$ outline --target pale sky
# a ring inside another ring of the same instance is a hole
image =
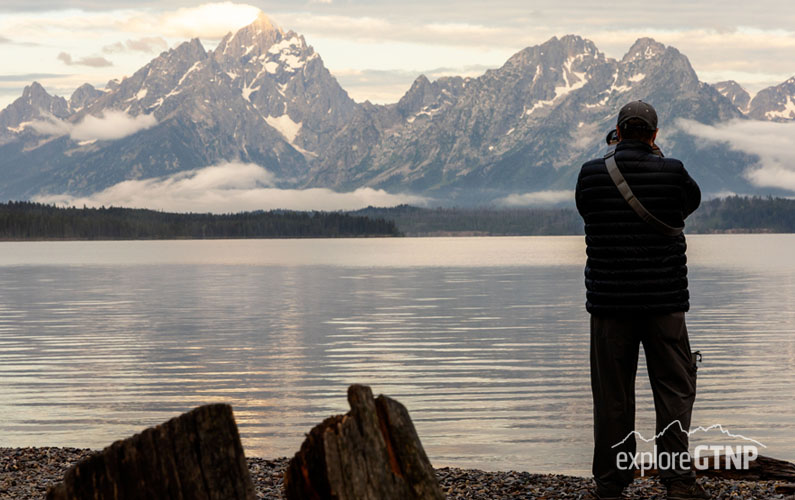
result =
[[[608,3],[579,0],[516,1],[512,0],[374,0],[309,0],[200,3],[177,0],[156,1],[110,0],[0,0],[0,109],[19,97],[24,86],[37,79],[49,92],[67,97],[85,81],[101,88],[109,79],[127,77],[160,52],[192,37],[199,37],[207,48],[213,48],[222,35],[250,23],[261,9],[286,31],[291,29],[305,36],[350,95],[358,101],[395,102],[421,72],[433,79],[445,75],[479,75],[487,68],[499,67],[513,54],[527,46],[539,44],[554,36],[576,34],[592,40],[608,57],[620,58],[638,37],[649,36],[686,54],[702,81],[736,80],[752,92],[795,76],[795,2],[784,0],[659,1],[655,3],[623,0]]]

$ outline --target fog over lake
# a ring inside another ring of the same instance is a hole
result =
[[[203,403],[230,402],[234,407],[247,455],[269,457],[293,455],[310,428],[328,416],[347,411],[346,386],[361,382],[406,404],[433,465],[590,474],[592,424],[588,358],[589,318],[584,306],[583,270],[585,246],[582,236],[552,237],[408,238],[386,239],[85,242],[3,242],[0,251],[0,446],[68,446],[100,448]],[[703,353],[692,425],[718,425],[766,444],[762,454],[795,461],[795,306],[795,235],[697,235],[688,237],[692,307],[687,319],[693,347]],[[638,376],[637,430],[649,437],[654,433],[653,405],[642,356]],[[725,442],[717,435],[694,434],[693,444]]]

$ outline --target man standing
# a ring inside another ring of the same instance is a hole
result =
[[[623,490],[633,479],[633,470],[618,458],[635,457],[636,443],[634,435],[635,379],[640,344],[643,344],[655,405],[657,434],[669,427],[656,441],[658,467],[671,457],[677,460],[669,467],[660,467],[660,477],[667,488],[669,500],[710,498],[696,480],[688,459],[684,464],[677,457],[688,457],[688,433],[696,386],[696,367],[692,358],[684,315],[689,308],[685,236],[676,230],[700,204],[700,190],[679,160],[661,157],[654,143],[657,133],[657,115],[652,105],[637,100],[624,106],[619,113],[616,127],[619,141],[612,156],[627,185],[643,206],[638,209],[631,206],[612,178],[617,174],[608,172],[609,159],[595,159],[583,164],[576,186],[576,207],[584,220],[588,258],[585,270],[586,307],[591,316],[591,380],[594,405],[594,441],[593,472],[596,484],[595,498],[620,498]],[[644,208],[659,222],[656,226],[641,216]]]

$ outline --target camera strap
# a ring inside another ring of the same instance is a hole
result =
[[[650,213],[635,196],[619,169],[614,156],[615,151],[611,151],[605,158],[605,161],[609,175],[621,194],[630,206],[635,212],[643,220],[654,228],[659,232],[667,236],[679,236],[683,231],[684,227],[673,227],[660,220]]]

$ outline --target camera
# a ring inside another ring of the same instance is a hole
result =
[[[608,146],[608,151],[615,149],[616,143],[617,145],[619,141],[617,132],[614,128],[609,130],[605,138],[605,141]],[[658,156],[662,157],[664,156],[660,148],[656,144],[652,144],[652,153]]]

